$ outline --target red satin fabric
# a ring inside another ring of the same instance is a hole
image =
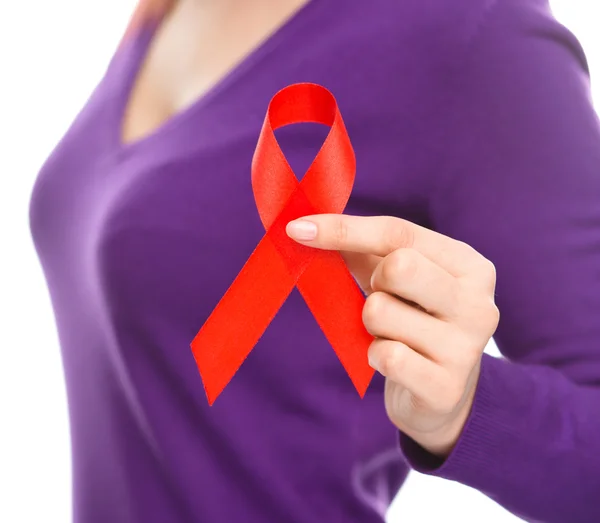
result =
[[[288,222],[300,217],[314,214],[343,212],[352,190],[356,166],[354,153],[334,97],[327,89],[315,84],[302,83],[289,86],[277,93],[270,102],[252,162],[252,186],[259,214],[266,233],[232,284],[191,343],[191,347],[202,378],[209,404],[213,403],[242,364],[294,287],[297,287],[351,379],[362,398],[374,373],[367,360],[367,350],[373,339],[362,324],[362,310],[365,299],[338,252],[314,249],[300,245],[287,236],[285,229]],[[302,122],[320,123],[332,127],[321,148],[301,182],[295,176],[276,140],[274,130],[282,126]]]

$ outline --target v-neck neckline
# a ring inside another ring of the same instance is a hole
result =
[[[293,35],[307,23],[317,7],[327,0],[309,0],[248,53],[205,92],[194,101],[168,118],[152,130],[139,138],[129,141],[123,140],[123,132],[126,113],[131,102],[136,83],[146,61],[155,36],[160,28],[165,17],[153,21],[142,26],[131,38],[128,49],[121,50],[131,53],[128,58],[124,79],[121,85],[115,106],[115,112],[112,141],[118,155],[128,155],[150,146],[166,137],[191,120],[204,108],[248,73],[262,60],[266,58],[287,38]]]

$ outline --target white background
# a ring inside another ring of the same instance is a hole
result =
[[[38,169],[85,100],[102,73],[134,7],[134,0],[3,0],[0,10],[0,406],[0,521],[4,523],[68,523],[70,519],[70,469],[68,421],[62,371],[52,313],[42,274],[30,240],[27,218],[29,196]],[[458,484],[412,474],[390,510],[389,521],[411,523],[450,521],[469,523],[519,521],[481,494]],[[586,50],[593,73],[600,70],[600,41],[593,0],[552,0],[556,16],[576,33]],[[599,82],[594,85],[594,98],[600,101]]]

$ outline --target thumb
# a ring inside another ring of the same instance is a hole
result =
[[[371,281],[371,277],[375,269],[382,259],[376,255],[358,253],[349,251],[342,251],[340,253],[344,260],[350,272],[351,272],[358,284],[365,294],[370,295],[373,291],[370,283]]]

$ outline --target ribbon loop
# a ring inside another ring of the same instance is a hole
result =
[[[343,212],[352,191],[356,165],[354,153],[334,97],[326,88],[315,84],[304,83],[289,86],[278,92],[270,102],[252,162],[251,174],[253,190],[258,211],[266,233],[232,284],[191,343],[191,347],[203,381],[208,400],[211,405],[237,371],[293,288],[297,287],[361,396],[365,393],[374,372],[367,363],[367,349],[373,339],[362,325],[363,295],[338,252],[316,250],[299,244],[288,237],[284,229],[289,221],[311,214]],[[303,122],[320,123],[331,127],[321,148],[301,181],[297,179],[276,140],[274,130],[286,125]],[[253,296],[260,296],[260,300],[252,301]]]

